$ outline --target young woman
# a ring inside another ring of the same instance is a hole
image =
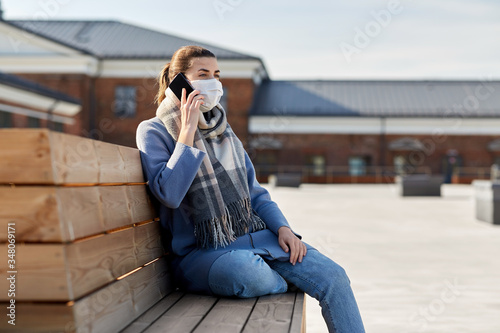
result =
[[[167,247],[174,257],[172,265],[176,282],[181,289],[189,292],[238,297],[251,297],[286,292],[290,283],[318,300],[322,308],[322,313],[330,332],[365,332],[349,280],[343,268],[301,240],[301,236],[293,232],[286,219],[267,191],[257,182],[253,165],[242,145],[227,122],[226,112],[218,102],[223,93],[216,57],[209,50],[195,46],[186,46],[176,51],[171,60],[160,73],[156,117],[142,122],[137,129],[137,145],[140,151],[144,171],[150,189],[158,201],[161,222]],[[178,73],[183,73],[195,90],[187,96],[184,88],[180,101],[168,86]]]

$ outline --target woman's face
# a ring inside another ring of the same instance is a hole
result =
[[[200,58],[194,58],[192,66],[184,73],[189,81],[202,80],[215,79],[219,80],[220,76],[220,70],[219,70],[216,58],[210,57],[202,57]]]

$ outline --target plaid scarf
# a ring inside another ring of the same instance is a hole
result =
[[[202,248],[215,247],[224,247],[233,242],[236,238],[249,232],[265,229],[266,225],[252,208],[250,199],[245,161],[245,153],[242,143],[236,136],[227,122],[226,113],[219,103],[214,109],[205,113],[200,112],[198,128],[195,133],[193,146],[198,149],[207,153],[186,195],[188,200],[181,207],[187,214],[193,223],[198,246]],[[169,134],[177,141],[180,133],[181,121],[180,101],[171,90],[167,88],[166,97],[157,109],[156,115],[164,123]]]

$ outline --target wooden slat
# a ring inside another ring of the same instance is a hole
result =
[[[54,237],[49,238],[44,233],[33,233],[33,236],[38,236],[38,239],[34,237],[20,239],[27,241],[46,241],[65,242],[92,235],[98,234],[106,231],[103,219],[103,212],[102,197],[100,193],[99,187],[62,187],[47,187],[47,191],[53,190],[58,204],[58,219],[57,228],[60,228],[62,238],[58,239]],[[37,188],[36,187],[17,187],[14,189],[27,194],[25,200],[30,200],[29,192],[30,188]],[[124,200],[119,196],[120,192],[117,187],[116,194],[117,200]],[[34,221],[34,225],[47,222],[38,220]],[[125,220],[124,225],[130,224],[129,218]],[[122,217],[117,213],[117,219]],[[29,201],[25,202],[29,206]]]
[[[139,185],[135,186],[126,186],[126,198],[127,204],[130,208],[132,219],[134,223],[142,221],[146,221],[154,218],[159,216],[158,213],[153,206],[149,196],[146,189],[147,185]]]
[[[145,181],[141,163],[140,153],[138,149],[119,145],[118,148],[125,165],[126,177],[126,181],[130,183],[140,183]]]
[[[16,244],[16,268],[18,272],[16,283],[17,288],[16,295],[16,300],[49,300],[66,301],[76,299],[112,281],[118,277],[164,254],[160,233],[160,226],[158,220],[134,227],[68,244]],[[7,261],[0,262],[0,290],[7,290],[6,267]],[[0,253],[7,253],[7,244],[1,244]],[[1,293],[0,300],[7,300],[7,293]]]
[[[119,333],[141,333],[145,331],[150,325],[160,317],[174,305],[184,294],[183,292],[177,291],[167,296],[154,305],[123,330]]]
[[[218,333],[222,332],[227,333],[240,333],[248,318],[258,298],[242,299],[237,299],[221,298],[202,321],[194,331],[194,333]]]
[[[32,246],[20,243],[16,245],[15,252],[16,268],[16,302],[25,299],[30,299],[31,294],[38,295],[35,299],[39,299],[43,296],[49,298],[53,295],[57,295],[60,300],[62,294],[68,299],[68,286],[66,264],[66,260],[63,246],[51,244]],[[7,261],[0,261],[0,290],[8,290],[8,282],[6,278],[11,275],[7,273]],[[0,253],[7,253],[7,244],[0,244]],[[9,299],[7,293],[0,293],[0,301],[4,301]]]
[[[55,241],[68,238],[66,229],[61,227],[59,220],[58,201],[55,188],[44,187],[20,188],[12,188],[8,186],[0,186],[0,242],[7,242],[7,229],[8,223],[15,223],[15,235],[17,241]]]
[[[306,310],[305,293],[301,291],[297,291],[296,294],[294,307],[292,316],[292,320],[289,333],[305,333],[305,318]]]
[[[76,183],[99,183],[100,168],[93,140],[65,134],[52,132],[49,131],[50,143],[50,149],[52,158],[50,167],[53,169],[54,179],[49,183],[53,184]],[[16,182],[21,184],[25,183],[36,184],[40,181],[31,177],[25,180],[21,180]],[[22,138],[22,133],[19,134]]]
[[[191,332],[201,320],[206,315],[217,300],[217,298],[208,296],[191,294],[187,294],[147,329],[143,332],[148,333],[184,332]]]
[[[21,332],[25,333],[36,332],[87,332],[91,333],[114,332],[120,331],[162,298],[173,291],[173,286],[169,278],[166,258],[163,257],[121,279],[116,281],[97,291],[85,297],[74,302],[66,303],[29,303],[16,301],[16,326],[9,325],[6,320],[0,320],[0,332]],[[1,308],[7,307],[7,303],[0,303]]]
[[[262,333],[267,332],[274,333],[289,332],[295,299],[295,293],[287,292],[287,293],[263,296],[259,298],[243,331],[245,333],[250,333],[257,332]]]
[[[99,179],[106,179],[106,181],[111,183],[116,182],[123,182],[124,179],[126,179],[125,169],[125,165],[123,160],[119,151],[118,145],[113,145],[99,141],[95,141],[94,145],[99,166]]]
[[[132,213],[130,208],[131,204],[128,200],[126,186],[104,186],[98,188],[100,197],[100,210],[103,224],[106,229],[110,229],[133,223]],[[65,206],[68,207],[69,203]]]
[[[76,332],[74,325],[73,307],[65,304],[57,303],[28,303],[16,302],[15,319],[15,326],[8,324],[6,320],[0,321],[0,332],[5,333],[26,333],[37,332],[44,333],[63,332],[71,333]],[[0,303],[1,308],[7,307],[7,303]]]
[[[6,184],[10,183],[21,184],[66,184],[70,183],[83,184],[112,183],[144,182],[139,151],[136,149],[125,147],[77,136],[50,131],[46,129],[0,129],[0,183]]]
[[[24,182],[23,181],[36,179],[40,183],[50,183],[54,181],[54,174],[52,166],[52,159],[50,147],[49,130],[30,130],[8,129],[0,129],[0,183]]]
[[[146,191],[146,185],[124,185],[119,186],[64,187],[44,186],[0,186],[0,242],[5,242],[7,238],[7,224],[14,221],[16,230],[16,241],[37,242],[66,242],[137,223],[154,219],[157,215]]]
[[[132,321],[143,313],[161,299],[174,290],[174,288],[168,276],[168,266],[166,258],[162,258],[117,282],[109,287],[99,291],[84,299],[84,302],[79,302],[75,303],[75,314],[77,327],[82,331],[95,332],[115,332],[120,330],[129,325]]]
[[[186,294],[182,300],[177,301],[183,294],[179,292],[170,295],[171,299],[164,299],[135,321],[121,333],[141,333],[178,332],[211,333],[211,332],[240,333],[244,327],[244,332],[290,332],[294,333],[305,332],[305,294],[300,291],[283,294],[270,295],[258,298],[243,299],[219,298]],[[203,304],[197,304],[201,298]]]

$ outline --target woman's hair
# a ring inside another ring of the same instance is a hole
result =
[[[165,99],[165,91],[174,77],[179,73],[184,73],[192,66],[194,58],[207,57],[211,57],[215,58],[215,56],[211,51],[199,46],[184,46],[177,50],[173,55],[170,62],[166,64],[160,73],[158,80],[159,90],[155,100],[158,105]]]

